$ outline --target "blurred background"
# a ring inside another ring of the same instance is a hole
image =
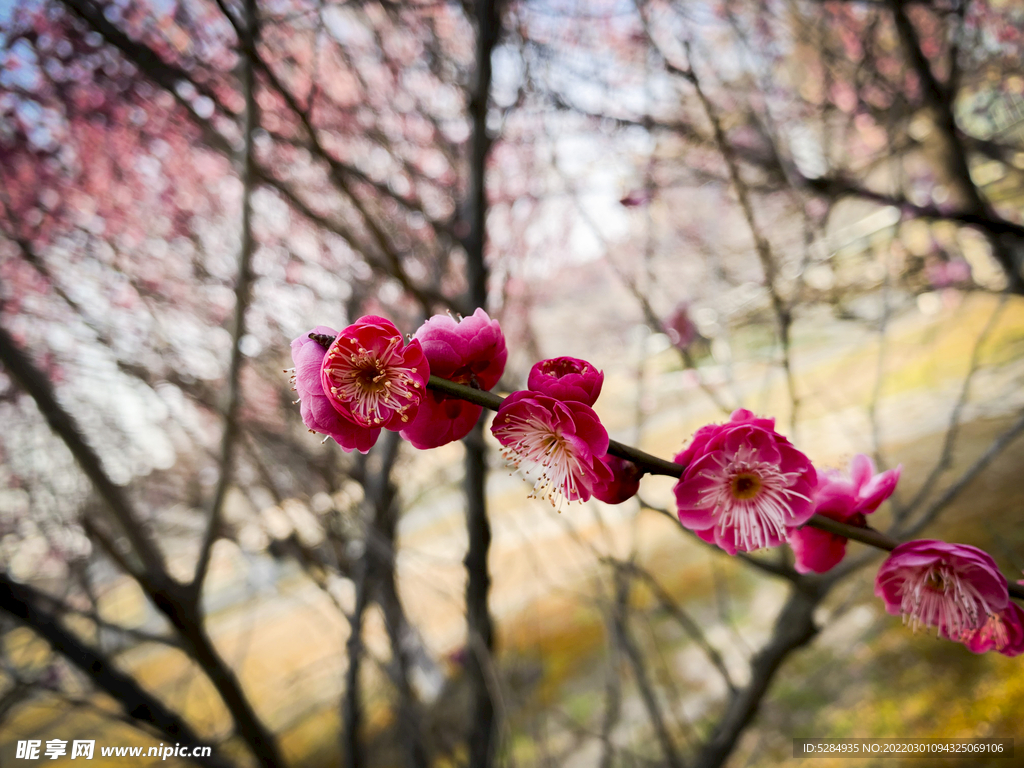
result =
[[[822,578],[797,576],[788,550],[731,558],[693,538],[674,521],[670,479],[646,478],[637,498],[616,507],[593,501],[554,510],[505,468],[484,420],[465,442],[422,453],[388,433],[368,456],[349,455],[305,430],[289,387],[289,342],[318,324],[341,328],[364,313],[386,314],[407,334],[433,313],[484,308],[501,322],[511,354],[499,393],[521,388],[534,361],[561,354],[588,359],[606,372],[597,411],[614,438],[670,459],[698,428],[742,405],[768,416],[820,467],[844,468],[857,452],[904,471],[898,491],[872,523],[903,537],[943,538],[987,548],[1009,575],[1024,569],[1024,223],[1024,5],[1014,0],[420,0],[0,0],[0,763],[14,759],[18,739],[97,739],[97,745],[212,744],[211,766],[765,766],[791,759],[793,737],[1014,737],[1024,706],[1024,669],[1018,661],[909,631],[872,596],[878,553],[851,543],[845,563]]]

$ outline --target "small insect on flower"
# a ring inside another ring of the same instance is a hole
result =
[[[382,428],[399,431],[414,418],[419,407],[429,376],[429,367],[419,341],[414,340],[406,345],[401,334],[389,320],[376,316],[364,316],[341,332],[327,350],[321,370],[321,381],[324,393],[337,412],[350,421],[365,428]]]
[[[491,430],[503,447],[502,455],[522,473],[537,475],[532,497],[546,498],[559,510],[563,500],[590,500],[595,484],[611,481],[611,472],[600,460],[607,451],[609,440],[607,432],[592,409],[583,403],[575,401],[563,402],[549,396],[529,391],[518,391],[506,398],[494,420]]]
[[[704,426],[696,433],[690,446],[675,457],[686,468],[675,488],[679,518],[682,524],[705,540],[716,544],[730,554],[778,545],[785,541],[789,530],[806,522],[813,514],[811,495],[816,482],[816,472],[810,460],[774,429],[774,419],[759,418],[742,409],[734,412],[728,424]]]
[[[989,555],[976,547],[933,540],[916,540],[898,545],[878,570],[875,585],[875,594],[883,599],[887,611],[892,615],[902,614],[905,622],[914,630],[926,626],[935,626],[939,634],[951,638],[959,638],[969,631],[981,629],[990,615],[997,614],[1007,607],[1009,599],[1006,581]]]

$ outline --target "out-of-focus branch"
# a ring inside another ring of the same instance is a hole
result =
[[[802,183],[815,192],[834,199],[846,197],[855,197],[885,205],[897,207],[906,214],[918,218],[941,221],[948,221],[972,227],[992,236],[1009,235],[1024,238],[1024,225],[1005,220],[989,211],[981,212],[960,209],[950,210],[931,205],[921,205],[913,203],[900,195],[890,195],[867,188],[855,181],[839,176],[828,176],[817,178],[800,177]]]
[[[467,578],[465,595],[470,654],[467,669],[474,715],[469,735],[469,764],[475,768],[489,768],[494,762],[499,734],[498,709],[488,683],[487,671],[494,653],[494,629],[489,607],[490,578],[488,560],[491,538],[486,499],[487,449],[484,437],[484,421],[482,416],[463,442],[465,449],[465,474],[464,485],[468,547],[464,562]],[[498,0],[475,0],[475,13],[477,30],[475,59],[476,71],[469,102],[472,131],[468,172],[468,191],[462,212],[470,228],[465,243],[469,309],[486,308],[488,299],[488,269],[486,261],[488,200],[487,195],[487,163],[492,141],[488,133],[487,118],[491,98],[492,54],[500,33],[501,14]]]
[[[346,645],[346,653],[348,664],[345,677],[345,686],[342,707],[342,727],[341,732],[343,764],[346,768],[359,768],[364,764],[360,736],[360,731],[362,720],[362,701],[359,683],[364,648],[362,638],[363,622],[366,610],[369,606],[368,562],[365,556],[356,564],[354,577],[356,588],[355,603],[352,614],[348,618],[349,629],[350,633]]]
[[[905,4],[899,0],[888,0],[897,33],[911,67],[920,80],[922,97],[931,111],[936,128],[946,144],[947,166],[966,204],[968,213],[986,219],[997,219],[972,177],[970,172],[967,149],[957,128],[954,107],[955,94],[949,85],[941,83],[935,75],[921,45],[917,31],[907,14]],[[1024,278],[1021,274],[1017,252],[1023,247],[1018,233],[1016,247],[1007,242],[1004,236],[989,233],[993,254],[1005,272],[1010,292],[1024,293]]]
[[[897,525],[901,518],[914,512],[931,492],[936,481],[950,466],[957,437],[959,433],[960,417],[969,396],[971,383],[979,368],[981,351],[998,322],[1007,303],[1008,298],[1007,294],[1003,294],[975,342],[968,367],[968,371],[963,381],[959,395],[950,415],[949,422],[937,462],[922,484],[912,501],[903,508],[897,518]]]
[[[206,97],[219,109],[232,119],[237,116],[222,105],[214,92],[183,69],[167,61],[147,45],[132,39],[107,19],[102,8],[89,0],[59,0],[62,4],[94,31],[100,34],[105,42],[116,48],[148,78],[172,95],[187,111],[191,119],[203,133],[204,140],[214,149],[230,156],[233,152],[229,141],[213,127],[212,123],[198,117],[191,106],[180,96],[177,85],[185,81],[196,89],[197,93]]]
[[[421,288],[409,277],[396,252],[389,245],[385,232],[354,193],[346,179],[346,167],[327,152],[314,132],[307,113],[295,100],[294,96],[279,80],[272,69],[260,60],[257,51],[255,60],[258,68],[304,124],[310,136],[312,154],[327,163],[331,177],[337,187],[355,206],[377,244],[383,257],[372,255],[351,229],[318,214],[302,201],[292,187],[265,168],[256,166],[255,177],[278,191],[304,216],[343,238],[377,273],[393,277],[423,306],[451,306],[451,302],[437,292]],[[131,39],[104,16],[100,7],[88,0],[60,0],[107,43],[115,48],[147,78],[170,93],[185,110],[191,123],[199,129],[207,146],[230,159],[236,153],[227,137],[218,131],[212,122],[199,116],[188,102],[181,97],[177,88],[177,83],[188,83],[210,99],[219,110],[232,119],[238,116],[223,106],[216,95],[182,69],[169,62],[144,43]]]
[[[903,538],[911,538],[916,535],[934,520],[943,509],[950,503],[998,456],[1024,433],[1024,412],[1021,412],[1017,420],[994,440],[983,454],[921,514],[917,520],[905,524],[897,523],[893,528],[892,533]],[[1011,595],[1019,599],[1024,599],[1024,587],[1010,581],[1009,586]]]
[[[649,571],[634,562],[616,562],[615,566],[624,570],[647,585],[664,611],[672,617],[701,649],[722,677],[730,691],[735,691],[736,687],[718,650],[712,646],[698,624],[668,592]]]
[[[829,583],[794,585],[787,603],[777,616],[772,637],[757,653],[752,660],[749,683],[731,696],[725,712],[708,741],[700,751],[694,763],[698,768],[717,768],[723,764],[734,748],[738,738],[754,717],[779,667],[790,654],[810,641],[818,631],[813,619],[814,611],[827,592]]]
[[[631,579],[629,573],[621,569],[616,569],[615,574],[617,609],[614,616],[617,643],[624,653],[631,666],[637,686],[665,758],[665,763],[671,768],[682,768],[683,764],[666,725],[664,714],[648,675],[643,656],[636,644],[628,625],[628,610]]]
[[[242,397],[240,376],[244,358],[242,340],[246,330],[246,316],[251,298],[253,279],[252,258],[255,245],[252,227],[252,196],[257,183],[257,174],[254,141],[260,120],[256,98],[255,65],[249,52],[254,50],[259,36],[259,24],[256,0],[244,0],[245,19],[241,34],[245,36],[246,44],[242,46],[242,62],[241,83],[245,100],[243,140],[244,144],[240,175],[243,187],[240,248],[235,289],[235,309],[232,351],[227,381],[228,399],[225,411],[220,456],[220,473],[197,563],[190,587],[197,605],[212,554],[213,546],[218,537],[223,508],[234,474],[233,469],[240,428],[238,417]]]
[[[33,399],[52,430],[59,436],[109,508],[138,556],[142,572],[151,589],[173,587],[166,574],[163,556],[122,487],[114,483],[103,467],[100,457],[88,443],[72,415],[57,400],[52,384],[15,342],[4,327],[0,327],[0,359],[6,371],[25,392]],[[133,568],[131,572],[137,575],[139,569]]]
[[[734,149],[727,137],[716,107],[706,94],[692,65],[690,47],[686,44],[687,55],[691,58],[684,66],[673,64],[658,45],[648,28],[647,35],[664,59],[667,70],[681,77],[691,85],[712,128],[715,146],[726,164],[730,182],[749,230],[764,273],[765,282],[776,318],[782,355],[782,364],[790,399],[791,410],[790,419],[791,431],[795,434],[800,403],[792,370],[790,332],[792,324],[792,312],[780,293],[777,280],[778,265],[770,243],[761,230],[755,217],[749,189],[740,172],[739,162]],[[642,7],[638,4],[638,12],[646,28],[647,23]]]
[[[63,627],[55,600],[27,585],[14,582],[4,573],[0,571],[0,609],[22,622],[46,640],[55,651],[59,653],[91,680],[95,685],[118,701],[133,720],[150,726],[169,739],[199,745],[204,742],[186,721],[170,710],[158,699],[138,685],[134,679],[120,671],[105,657],[79,639],[76,635]],[[208,764],[224,767],[232,765],[215,754]]]
[[[602,745],[600,768],[613,768],[616,750],[612,738],[613,732],[621,717],[622,703],[622,685],[619,668],[620,658],[620,644],[618,638],[618,628],[621,616],[625,615],[628,607],[622,604],[623,598],[628,598],[628,593],[616,587],[614,600],[606,618],[608,646],[608,659],[605,688],[605,705],[600,734]]]
[[[35,401],[52,429],[62,439],[100,496],[111,509],[140,561],[141,571],[130,571],[153,603],[168,619],[180,634],[186,648],[214,684],[235,721],[239,731],[260,761],[269,768],[283,764],[273,736],[259,720],[244,694],[237,678],[216,651],[203,627],[198,608],[190,593],[167,574],[162,555],[147,530],[142,518],[133,507],[124,489],[114,483],[106,473],[98,456],[85,440],[72,416],[57,402],[52,386],[46,377],[14,342],[6,330],[0,327],[0,360],[9,374]]]
[[[396,582],[395,539],[398,519],[397,490],[392,478],[401,442],[398,433],[388,432],[381,441],[381,467],[365,484],[367,499],[372,506],[372,519],[367,532],[365,554],[369,569],[368,576],[373,595],[383,612],[393,658],[392,673],[399,696],[398,732],[403,744],[406,768],[425,768],[429,763],[420,728],[420,718],[416,698],[410,682],[410,673],[413,663],[407,636],[410,626],[401,603]]]

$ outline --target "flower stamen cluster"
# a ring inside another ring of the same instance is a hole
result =
[[[549,396],[528,391],[514,393],[505,399],[490,430],[502,445],[502,456],[521,473],[537,476],[531,497],[546,499],[558,510],[564,500],[588,500],[592,496],[595,485],[610,479],[611,473],[600,460],[607,451],[609,441],[607,433],[594,412],[589,406],[577,401],[561,401]]]
[[[346,404],[357,423],[370,427],[379,427],[397,418],[406,424],[419,405],[423,388],[420,377],[405,367],[405,357],[401,336],[390,338],[382,350],[371,350],[356,345],[356,341],[343,335],[337,338],[327,353],[322,370],[324,388],[339,402]]]
[[[938,634],[957,640],[967,632],[981,628],[989,615],[1003,611],[1009,600],[1006,581],[989,555],[976,547],[933,540],[917,540],[898,545],[880,568],[876,580],[875,594],[883,599],[890,614],[902,614],[904,622],[915,631],[923,627],[936,627]]]

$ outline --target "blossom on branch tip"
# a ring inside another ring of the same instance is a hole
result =
[[[330,346],[323,360],[321,375],[323,391],[336,411],[345,418],[364,428],[400,430],[415,417],[425,390],[430,371],[420,343],[415,340],[406,345],[401,334],[389,320],[376,316],[364,316],[341,332]]]
[[[705,540],[716,544],[730,554],[778,545],[786,540],[789,530],[806,522],[814,512],[811,498],[816,482],[816,472],[810,460],[774,429],[774,419],[758,418],[744,408],[732,413],[730,423],[706,426],[697,431],[690,446],[675,457],[676,462],[686,467],[674,489],[680,522]]]
[[[572,401],[581,402],[588,406],[592,406],[599,396],[603,385],[604,374],[589,362],[571,357],[560,357],[540,361],[533,366],[528,376],[528,389],[541,393],[562,401]]]
[[[294,388],[298,395],[302,420],[309,430],[331,437],[346,451],[358,450],[366,454],[379,438],[380,429],[367,429],[342,416],[333,406],[324,392],[321,376],[321,368],[328,349],[309,335],[318,335],[333,339],[338,335],[336,330],[323,326],[319,326],[291,341],[291,353],[294,364],[293,375]]]
[[[959,635],[949,638],[963,643],[972,653],[983,653],[993,650],[1009,657],[1021,655],[1024,651],[1024,609],[1010,600],[1005,609],[997,613],[988,615],[981,627],[962,631]]]
[[[631,498],[638,492],[641,479],[644,473],[642,469],[632,462],[606,453],[599,461],[610,471],[610,479],[596,483],[591,494],[599,500],[608,504],[620,504]]]
[[[1009,603],[1007,583],[990,556],[976,547],[933,540],[916,540],[898,545],[878,570],[875,585],[875,595],[883,599],[887,611],[894,615],[901,614],[914,630],[924,626],[935,626],[940,634],[950,638],[959,638],[969,631],[983,628],[987,616],[1000,613]]]
[[[876,474],[872,460],[864,454],[858,454],[851,461],[849,478],[834,469],[818,473],[818,483],[813,496],[814,512],[837,521],[860,527],[866,526],[865,516],[876,511],[894,492],[902,470],[902,466]],[[847,538],[808,526],[790,531],[789,542],[796,556],[795,565],[797,571],[823,573],[829,570],[841,561],[845,554]]]
[[[448,315],[436,315],[425,322],[416,332],[414,339],[420,343],[433,375],[487,391],[497,384],[504,370],[507,354],[505,340],[497,320],[491,319],[483,309],[477,309],[473,315],[457,321]],[[465,437],[477,422],[483,407],[429,389],[422,399],[416,418],[401,430],[402,436],[419,449],[435,448]]]
[[[592,409],[586,404],[576,401],[563,402],[546,395],[530,391],[518,391],[506,398],[492,423],[491,430],[503,447],[502,454],[507,461],[526,474],[536,476],[532,497],[547,498],[553,506],[560,507],[561,499],[587,501],[593,494],[595,486],[611,480],[611,472],[600,459],[607,453],[609,440],[607,432]]]

